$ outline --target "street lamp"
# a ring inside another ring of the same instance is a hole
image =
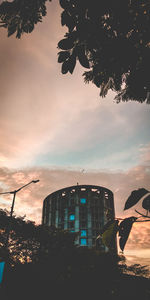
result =
[[[0,195],[5,194],[13,194],[13,199],[10,213],[10,217],[7,230],[7,234],[5,244],[5,249],[7,249],[9,237],[11,226],[12,217],[14,206],[16,194],[18,192],[24,188],[32,183],[36,183],[40,181],[38,180],[32,180],[32,181],[24,185],[18,189],[13,191],[0,193]]]

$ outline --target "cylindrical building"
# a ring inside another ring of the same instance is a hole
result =
[[[79,232],[79,235],[76,241],[77,244],[81,246],[87,246],[90,248],[95,246],[96,237],[99,235],[100,231],[107,222],[115,218],[114,205],[113,193],[108,189],[104,187],[92,185],[77,185],[75,186],[67,187],[52,193],[45,198],[43,205],[43,210],[42,221],[43,225],[54,226],[72,232]],[[107,251],[106,247],[105,247],[101,243],[100,248]]]

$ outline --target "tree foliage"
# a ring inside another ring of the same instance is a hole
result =
[[[133,223],[136,222],[137,218],[132,216],[124,219],[120,222],[118,221],[120,220],[111,220],[107,222],[102,230],[100,230],[100,234],[97,238],[98,242],[100,240],[102,240],[102,243],[108,248],[110,252],[114,252],[116,247],[116,237],[118,233],[119,242],[119,246],[122,252],[123,252],[131,231]]]
[[[138,1],[132,0],[118,0],[114,1],[110,0],[101,1],[97,0],[92,1],[88,0],[58,0],[62,9],[61,20],[61,25],[67,27],[67,31],[63,39],[57,43],[60,50],[58,54],[58,62],[62,64],[61,74],[73,73],[77,61],[85,68],[90,69],[83,73],[85,82],[93,82],[100,90],[100,96],[105,97],[110,90],[115,91],[117,94],[115,98],[117,102],[132,100],[150,103],[150,70],[149,66],[150,56],[150,5],[149,0],[142,0]],[[23,32],[29,33],[34,29],[34,25],[41,21],[46,14],[46,3],[49,0],[15,0],[11,3],[5,1],[0,6],[0,12],[1,26],[6,27],[8,31],[8,36],[16,32],[16,38],[20,38]]]
[[[125,204],[124,210],[131,208],[133,206],[141,200],[142,200],[142,206],[146,211],[146,215],[144,215],[140,213],[136,210],[134,210],[142,216],[145,217],[150,218],[148,215],[150,211],[150,191],[147,190],[143,188],[140,188],[140,189],[132,191],[131,195],[128,198]],[[143,198],[144,196],[144,200]]]
[[[42,22],[42,18],[46,15],[46,4],[47,0],[30,0],[32,1],[24,0],[15,0],[11,2],[5,1],[0,5],[0,13],[1,27],[7,28],[8,32],[8,37],[15,33],[17,38],[20,38],[23,33],[31,33],[34,29],[35,24],[39,23],[37,22]]]
[[[0,294],[1,298],[6,300],[11,298],[20,299],[20,295],[23,293],[24,298],[27,298],[30,293],[30,298],[34,298],[39,299],[43,297],[43,294],[53,296],[54,299],[62,299],[60,298],[70,299],[70,296],[77,299],[80,295],[87,299],[92,296],[94,298],[101,294],[105,299],[110,300],[135,299],[139,297],[142,299],[149,299],[150,286],[148,279],[140,276],[147,276],[148,274],[146,267],[142,267],[138,264],[128,267],[125,263],[121,264],[118,264],[119,260],[117,257],[112,256],[108,253],[101,253],[92,249],[82,248],[78,248],[78,251],[70,252],[66,255],[58,255],[42,263],[18,265],[4,273],[3,289],[0,290]],[[127,273],[133,274],[128,276]]]
[[[135,217],[130,217],[128,218],[127,218],[122,221],[121,222],[119,226],[119,238],[120,236],[119,241],[120,249],[123,251],[128,238],[132,228],[133,223],[138,219]]]
[[[147,194],[149,194],[150,192],[150,191],[147,190],[143,188],[140,188],[140,189],[132,191],[131,195],[130,195],[126,201],[125,205],[124,210],[126,210],[130,208],[139,202],[140,199]],[[145,207],[142,208],[145,208],[146,210],[150,210],[150,201],[148,200],[147,201],[147,205],[146,207],[146,203],[143,199],[142,206],[144,202],[145,204],[144,203]],[[149,199],[149,198],[146,197],[146,199]],[[149,206],[148,204],[149,201]]]
[[[0,260],[7,260],[10,265],[15,265],[18,263],[24,263],[42,261],[46,261],[51,254],[53,256],[58,254],[58,252],[62,252],[66,249],[70,250],[74,246],[74,242],[76,235],[73,233],[71,234],[65,231],[51,227],[39,225],[35,225],[35,223],[31,221],[23,219],[25,217],[13,217],[11,221],[11,229],[9,241],[7,249],[5,248],[5,244],[8,226],[10,217],[8,212],[0,209]]]
[[[25,221],[24,217],[19,217],[13,216],[12,219],[10,237],[8,246],[7,261],[9,264],[5,269],[2,289],[0,289],[0,294],[3,299],[8,299],[13,296],[17,299],[20,299],[20,289],[26,297],[30,289],[30,295],[36,296],[43,295],[43,290],[47,294],[49,291],[59,299],[63,295],[70,300],[70,291],[75,291],[77,296],[82,293],[88,297],[90,293],[98,294],[100,284],[100,290],[106,299],[112,300],[116,299],[121,300],[124,296],[125,290],[130,291],[126,293],[126,298],[132,295],[132,298],[140,294],[142,297],[143,291],[146,298],[149,293],[149,282],[144,280],[140,276],[148,277],[149,273],[147,266],[141,266],[138,264],[127,266],[123,256],[118,256],[115,251],[110,251],[105,253],[95,248],[89,249],[86,247],[75,247],[74,242],[77,234],[75,234],[52,227],[37,225],[30,221]],[[101,231],[103,243],[110,248],[114,247],[116,235],[119,231],[120,241],[120,248],[123,250],[127,240],[133,224],[138,219],[135,217],[130,217],[121,221],[119,225],[119,220],[110,220]],[[6,253],[4,247],[9,219],[9,212],[0,209],[0,261],[6,259]],[[137,279],[132,275],[137,275],[141,278],[137,285]],[[127,274],[132,274],[128,277],[126,277]]]
[[[141,222],[150,221],[150,216],[148,215],[150,211],[150,191],[149,191],[144,188],[140,188],[140,189],[132,191],[130,195],[126,201],[125,204],[124,210],[126,210],[130,208],[136,204],[141,200],[142,200],[142,207],[146,210],[146,214],[143,214],[135,210],[140,216],[140,217],[137,217],[133,216],[125,218],[126,219],[115,220],[110,217],[110,220],[108,221],[100,232],[100,234],[97,239],[101,239],[104,245],[109,248],[110,251],[114,249],[115,245],[115,240],[118,233],[119,242],[119,246],[122,252],[123,252],[128,239],[133,225],[136,222]],[[137,219],[141,218],[142,217],[145,218],[140,221]],[[144,200],[141,199],[144,197]]]

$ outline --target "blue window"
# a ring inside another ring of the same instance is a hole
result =
[[[81,198],[80,201],[81,204],[86,204],[86,198]]]
[[[74,221],[75,219],[75,215],[73,214],[72,213],[69,217],[70,222],[71,221]]]
[[[3,274],[4,270],[5,262],[3,261],[1,262],[0,263],[0,285],[2,282]]]
[[[87,244],[87,240],[85,238],[81,238],[80,242],[81,246],[86,246]]]
[[[81,230],[81,235],[82,237],[86,237],[87,233],[86,230]]]

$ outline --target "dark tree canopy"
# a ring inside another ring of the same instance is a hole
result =
[[[60,253],[64,253],[65,250],[70,251],[75,248],[74,242],[76,235],[75,233],[70,234],[68,231],[63,230],[52,227],[37,225],[33,222],[28,220],[25,220],[24,217],[20,217],[12,216],[11,227],[9,242],[6,250],[5,244],[8,226],[9,226],[10,218],[8,211],[0,209],[0,261],[6,259],[10,265],[15,265],[19,263],[25,263],[41,261],[47,261],[49,256],[56,256]]]
[[[100,90],[100,96],[105,97],[109,90],[115,91],[117,94],[115,98],[117,102],[123,101],[134,100],[140,102],[150,103],[150,70],[149,66],[150,58],[150,0],[100,0],[81,0],[59,0],[60,5],[63,10],[61,16],[61,24],[67,26],[67,32],[62,40],[58,42],[58,48],[62,50],[58,54],[58,62],[62,64],[62,73],[65,74],[69,71],[72,75],[77,59],[83,67],[89,69],[83,73],[85,82],[93,82]],[[46,15],[46,4],[49,0],[15,0],[11,2],[4,1],[0,6],[0,14],[1,26],[7,28],[9,36],[15,32],[18,39],[24,32],[29,33],[34,29],[34,25],[42,21],[42,17]]]
[[[74,234],[51,227],[37,226],[32,221],[26,221],[22,218],[13,216],[11,227],[11,232],[9,242],[9,260],[5,266],[2,284],[0,287],[0,299],[19,299],[23,298],[28,299],[30,294],[30,299],[43,299],[43,295],[54,295],[54,299],[70,299],[70,295],[78,299],[79,295],[83,295],[83,299],[89,299],[89,295],[96,298],[100,292],[104,299],[110,300],[135,299],[140,297],[142,299],[149,299],[150,288],[149,279],[145,278],[149,276],[149,271],[147,267],[136,264],[129,266],[126,265],[126,261],[124,256],[119,256],[112,252],[105,253],[94,248],[90,249],[86,247],[75,247],[74,242]],[[6,211],[0,210],[0,261],[4,259],[3,245],[5,240],[5,229],[7,228],[9,217]]]

